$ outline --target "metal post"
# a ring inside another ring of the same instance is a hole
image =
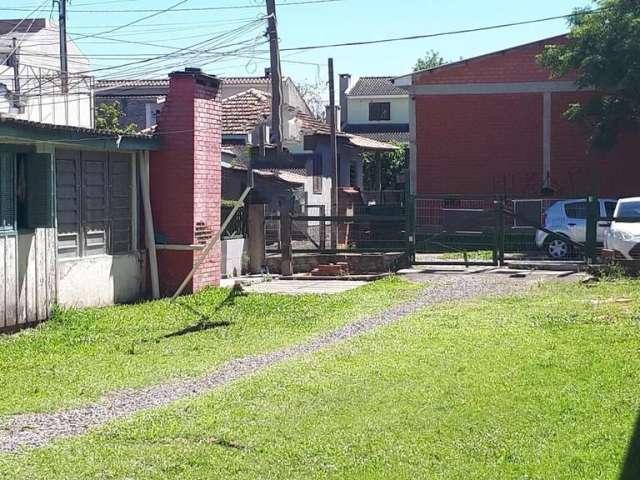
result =
[[[495,218],[494,239],[493,262],[495,266],[503,266],[505,258],[504,254],[505,246],[504,217],[504,203],[501,199],[495,202]]]
[[[281,209],[280,221],[281,241],[281,274],[284,276],[289,276],[293,275],[292,254],[292,230],[291,207],[290,202],[288,201],[284,203]]]
[[[600,217],[599,204],[599,199],[595,196],[590,196],[587,200],[587,229],[586,233],[585,256],[588,263],[595,263],[597,259],[596,249],[597,237],[597,225]]]
[[[333,59],[329,58],[328,62],[329,78],[329,97],[330,107],[329,118],[330,132],[331,168],[332,187],[331,196],[332,210],[331,215],[335,217],[339,215],[339,200],[338,196],[339,184],[339,170],[337,144],[337,131],[336,120],[335,97],[334,68]],[[338,228],[338,222],[331,222],[331,249],[337,250]]]

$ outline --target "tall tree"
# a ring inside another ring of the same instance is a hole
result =
[[[117,100],[112,103],[103,103],[97,106],[96,111],[96,119],[95,123],[97,129],[108,130],[119,133],[134,133],[138,131],[137,125],[133,123],[123,126],[121,123],[122,118],[126,116]]]
[[[587,102],[572,104],[564,115],[570,120],[583,123],[590,130],[590,141],[593,148],[605,151],[613,149],[622,130],[637,128],[640,123],[640,2],[636,0],[597,0],[597,9],[578,9],[569,21],[571,29],[567,44],[547,46],[538,59],[539,63],[550,71],[554,79],[577,71],[577,84],[580,89],[594,88],[598,93]]]
[[[438,67],[446,63],[444,59],[440,54],[440,53],[434,50],[429,50],[425,55],[417,60],[413,70],[415,72],[429,69]]]

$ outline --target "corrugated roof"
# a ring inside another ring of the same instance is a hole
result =
[[[243,135],[252,131],[266,118],[270,116],[271,110],[271,95],[262,91],[254,89],[250,89],[222,100],[222,109],[223,135]]]
[[[399,95],[408,96],[406,91],[396,86],[392,83],[393,77],[360,77],[357,81],[351,88],[348,93],[349,96],[368,96],[391,95]]]
[[[79,133],[91,136],[100,137],[104,137],[140,139],[153,139],[153,135],[140,133],[128,134],[120,133],[109,130],[93,129],[91,128],[52,124],[25,120],[0,115],[0,123],[11,124],[24,127],[63,132]]]

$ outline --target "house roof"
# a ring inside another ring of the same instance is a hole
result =
[[[370,132],[368,133],[360,133],[359,136],[365,137],[379,142],[388,143],[392,142],[397,143],[410,143],[410,132]]]
[[[263,120],[271,114],[271,95],[262,91],[254,89],[250,89],[222,100],[222,109],[223,135],[244,135],[254,130],[259,124]]]
[[[347,93],[350,96],[384,96],[401,95],[406,96],[408,95],[406,91],[395,86],[392,82],[394,77],[386,76],[384,77],[379,76],[375,77],[360,77],[355,84],[351,87]]]
[[[540,44],[546,44],[549,42],[557,41],[561,42],[567,39],[567,34],[563,34],[559,35],[553,36],[500,50],[491,52],[466,59],[448,63],[435,67],[423,70],[413,72],[409,74],[395,77],[391,80],[398,89],[401,88],[396,86],[404,80],[410,79],[421,74],[445,70],[458,67],[473,62],[494,56],[503,55],[506,53]]]
[[[169,88],[169,79],[164,78],[162,79],[105,79],[96,81],[96,86],[97,90],[105,90],[115,88],[135,88],[154,87]],[[222,77],[221,79],[224,84],[238,85],[247,84],[270,84],[271,80],[269,77]]]
[[[0,20],[0,35],[5,35],[11,33],[35,33],[47,28],[47,21],[45,18],[27,19],[4,19]]]
[[[123,134],[111,131],[64,125],[58,125],[24,120],[0,115],[0,138],[8,138],[18,141],[22,140],[30,142],[34,141],[87,146],[109,150],[155,150],[159,148],[159,138],[149,134]]]

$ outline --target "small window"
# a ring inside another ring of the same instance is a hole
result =
[[[389,102],[375,102],[369,104],[369,121],[389,121],[391,118],[391,107]]]
[[[0,233],[6,233],[15,231],[16,225],[16,157],[14,153],[4,152],[0,152]]]
[[[568,218],[579,219],[587,219],[587,203],[583,201],[579,202],[567,203],[565,206],[565,212]]]
[[[322,167],[322,155],[313,155],[313,163],[312,167],[313,173],[313,194],[322,194],[323,190]]]
[[[614,218],[615,211],[617,206],[617,202],[616,202],[606,201],[608,202],[604,202],[605,209],[606,219],[610,220]]]

